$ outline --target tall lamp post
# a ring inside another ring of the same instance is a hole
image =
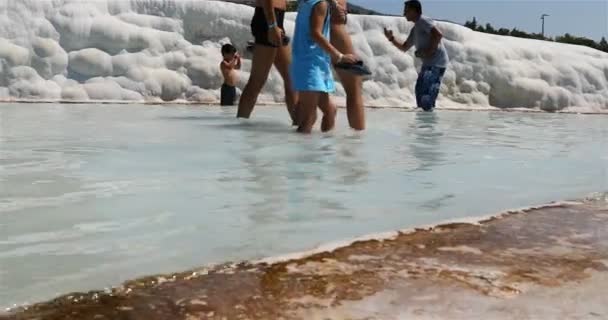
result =
[[[543,39],[545,35],[545,17],[546,17],[550,16],[547,14],[543,14],[541,15],[542,25],[542,35]]]

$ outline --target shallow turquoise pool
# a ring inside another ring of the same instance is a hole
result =
[[[45,299],[71,291],[103,288],[137,276],[181,270],[208,263],[261,257],[302,250],[325,242],[455,218],[487,214],[511,208],[580,197],[592,192],[608,190],[608,118],[604,116],[493,112],[439,112],[432,114],[385,109],[368,111],[369,130],[361,134],[347,130],[345,113],[339,115],[340,126],[334,133],[303,136],[293,133],[283,107],[259,107],[251,121],[236,121],[233,110],[208,107],[112,105],[33,105],[0,105],[0,307]]]

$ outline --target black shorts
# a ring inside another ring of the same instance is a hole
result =
[[[264,9],[260,7],[256,7],[254,15],[251,22],[251,32],[254,37],[256,45],[261,45],[265,46],[276,47],[268,42],[268,24],[265,16]],[[283,47],[289,43],[289,38],[285,34],[284,25],[285,11],[280,9],[274,8],[277,26],[282,30],[283,34]]]
[[[223,84],[221,88],[221,92],[220,103],[221,106],[233,106],[235,105],[237,92],[236,91],[236,87],[225,84]]]

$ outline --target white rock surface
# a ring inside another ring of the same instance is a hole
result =
[[[0,12],[6,12],[6,18],[0,19],[0,98],[4,100],[34,99],[163,101],[184,100],[209,102],[217,100],[222,79],[218,68],[221,44],[231,42],[243,51],[251,37],[249,25],[253,9],[243,5],[213,1],[171,0],[5,0],[0,3]],[[587,112],[608,111],[608,54],[585,47],[477,33],[456,24],[440,22],[439,26],[443,33],[451,63],[446,73],[438,104],[442,107],[463,108],[512,108],[516,107]],[[358,53],[375,74],[364,83],[365,104],[404,107],[414,107],[415,101],[413,93],[419,64],[411,53],[402,53],[387,42],[382,35],[382,27],[392,28],[403,40],[413,25],[401,18],[352,15],[348,25]],[[283,101],[282,80],[273,69],[259,101]],[[245,54],[240,86],[244,84],[251,65],[249,54]],[[295,14],[288,14],[286,24],[287,33],[292,33]],[[338,86],[337,96],[344,96],[342,87]]]

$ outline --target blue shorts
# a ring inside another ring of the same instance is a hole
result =
[[[421,108],[426,111],[431,111],[435,106],[436,100],[438,96],[443,76],[447,68],[445,68],[430,66],[423,66],[419,74],[415,88],[417,107]]]

